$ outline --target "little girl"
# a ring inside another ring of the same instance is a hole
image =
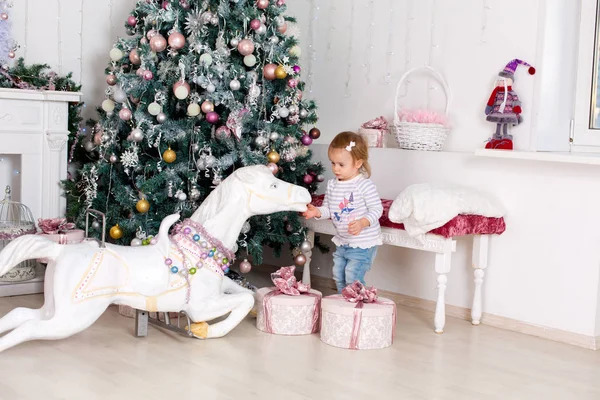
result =
[[[368,146],[361,136],[352,132],[342,132],[335,137],[329,146],[328,153],[335,179],[329,179],[322,207],[316,207],[309,203],[307,211],[302,214],[306,218],[327,219],[331,218],[337,232],[332,241],[336,244],[337,248],[333,255],[333,275],[339,294],[343,288],[357,280],[366,285],[364,278],[376,256],[377,246],[382,245],[381,232],[379,221],[383,211],[383,207],[375,185],[370,179],[371,169],[368,160]]]

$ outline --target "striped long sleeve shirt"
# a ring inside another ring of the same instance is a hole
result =
[[[383,212],[383,207],[375,184],[370,180],[359,174],[358,176],[347,181],[340,181],[334,178],[328,181],[327,187],[322,207],[318,207],[321,215],[320,219],[327,219],[331,218],[336,229],[337,233],[332,240],[337,246],[346,245],[351,247],[368,248],[378,245],[382,245],[381,232],[379,220]],[[348,232],[348,224],[355,220],[359,220],[364,217],[370,222],[370,226],[364,228],[359,235],[353,235]]]

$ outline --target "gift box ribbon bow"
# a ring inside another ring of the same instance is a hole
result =
[[[59,218],[43,219],[39,218],[38,221],[38,225],[44,234],[54,234],[65,233],[68,231],[75,229],[75,224],[67,222],[66,218]]]
[[[387,130],[388,126],[388,123],[386,119],[382,116],[381,116],[366,122],[361,126],[366,129],[376,129]]]
[[[296,296],[306,293],[310,292],[310,285],[307,285],[302,282],[298,282],[294,275],[295,266],[288,267],[283,267],[271,274],[271,278],[274,284],[280,292],[284,294]]]

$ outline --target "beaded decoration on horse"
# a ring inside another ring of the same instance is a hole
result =
[[[171,273],[179,275],[186,279],[188,290],[188,300],[189,302],[190,281],[190,277],[194,275],[202,268],[208,269],[222,277],[229,271],[229,266],[233,263],[235,255],[232,251],[226,248],[219,240],[214,238],[199,224],[189,219],[185,219],[183,222],[174,226],[171,236],[171,248],[169,257],[165,257],[164,263],[170,269]],[[181,265],[177,265],[171,256],[171,254],[181,260]]]

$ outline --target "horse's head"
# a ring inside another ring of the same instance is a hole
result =
[[[256,165],[241,168],[237,170],[232,174],[243,186],[249,195],[248,202],[249,212],[253,215],[264,215],[284,211],[292,211],[303,212],[307,210],[307,205],[312,200],[310,194],[306,188],[288,183],[273,176],[269,168],[263,165]]]

